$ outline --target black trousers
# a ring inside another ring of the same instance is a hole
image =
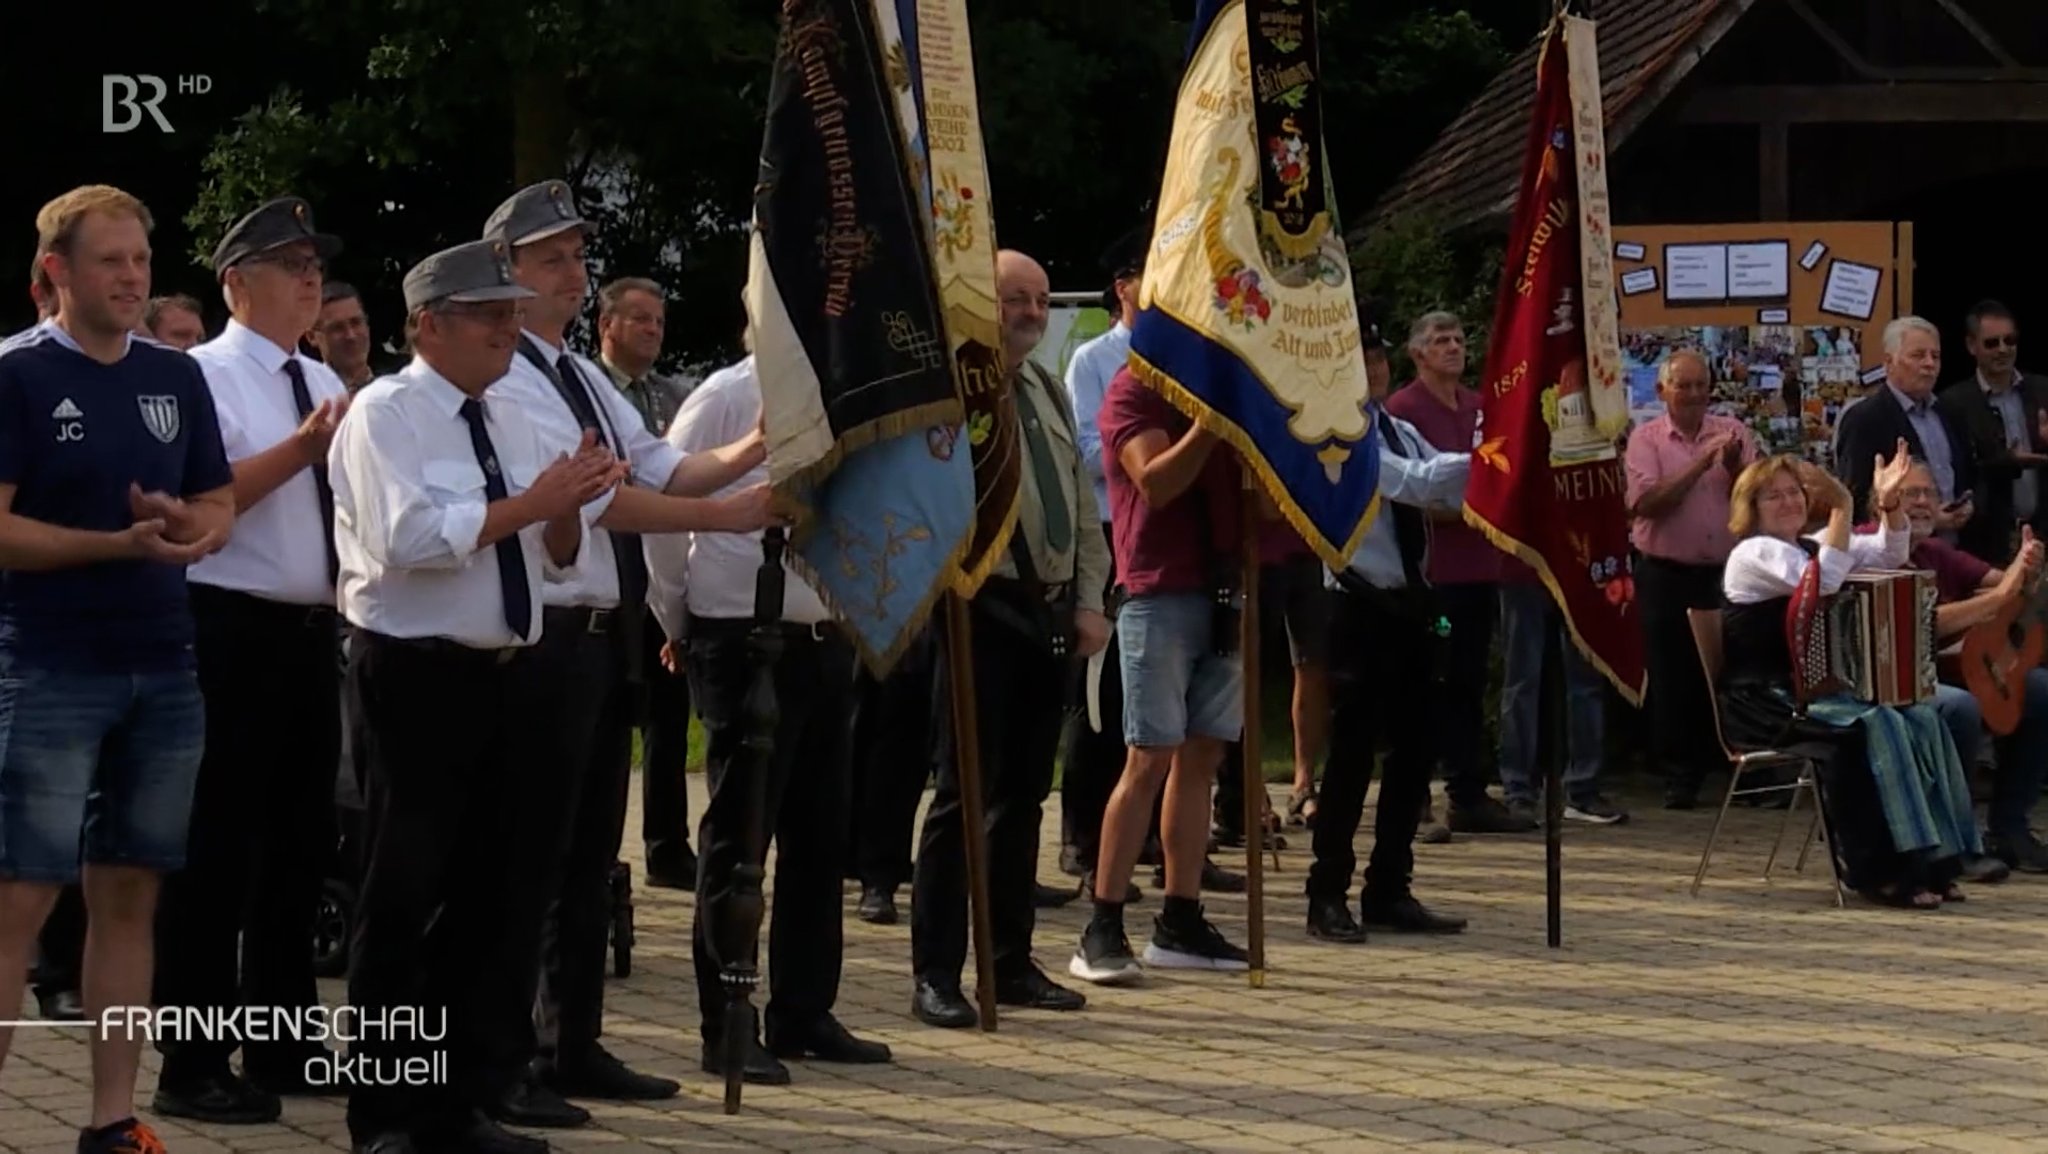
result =
[[[166,878],[158,909],[154,995],[158,1005],[227,1008],[243,1005],[300,1008],[319,1004],[311,948],[318,897],[335,848],[334,798],[341,743],[337,617],[332,609],[291,605],[195,583],[189,589],[195,619],[198,678],[205,701],[207,741],[194,791],[186,866]],[[234,1040],[194,1038],[157,1043],[165,1058],[165,1080],[173,1085],[227,1070]],[[247,1071],[285,1079],[303,1076],[304,1043],[289,1040],[248,1043],[243,1056]]]
[[[1106,805],[1122,775],[1127,756],[1123,729],[1124,701],[1117,630],[1112,620],[1100,681],[1100,732],[1090,729],[1086,695],[1086,662],[1074,674],[1074,704],[1063,739],[1061,787],[1062,836],[1064,844],[1072,846],[1085,869],[1095,865]],[[1110,523],[1100,526],[1114,557]],[[1113,568],[1107,584],[1113,588],[1117,580]]]
[[[1722,566],[1684,564],[1639,554],[1635,570],[1646,648],[1652,755],[1676,783],[1696,785],[1709,771],[1726,766],[1715,734],[1708,691],[1687,614],[1691,608],[1718,608],[1721,604]]]
[[[990,706],[976,711],[995,974],[1000,981],[1021,977],[1029,970],[1035,915],[1033,901],[1043,802],[1049,793],[1072,661],[1053,656],[1045,642],[1028,638],[993,616],[974,610],[970,601],[972,673],[976,698]],[[940,654],[929,707],[939,747],[936,794],[925,819],[917,856],[912,913],[912,963],[914,974],[942,985],[957,985],[968,949],[969,917],[961,790],[950,686],[949,651]]]
[[[911,853],[918,806],[933,769],[932,704],[936,629],[927,629],[916,639],[890,674],[879,682],[864,667],[855,673],[851,758],[853,801],[850,811],[849,854],[853,875],[865,887],[894,891],[912,880],[913,868]]]
[[[689,667],[692,694],[707,735],[706,764],[710,796],[700,827],[700,861],[693,933],[693,955],[706,1043],[721,1042],[725,999],[711,937],[730,906],[734,870],[744,861],[746,830],[757,820],[762,840],[756,862],[764,861],[767,841],[775,841],[776,861],[768,936],[770,958],[765,1025],[769,1033],[805,1026],[833,1010],[843,962],[842,885],[850,787],[848,754],[854,653],[833,626],[784,625],[784,648],[772,674],[779,716],[767,766],[756,766],[744,744],[749,726],[744,704],[754,676],[747,640],[752,621],[692,617],[689,626]],[[765,772],[763,811],[749,814],[749,774]]]
[[[565,676],[551,702],[556,715],[547,732],[548,758],[556,768],[550,782],[556,804],[551,842],[553,871],[546,880],[546,919],[543,925],[534,1020],[537,1056],[561,1066],[584,1061],[601,1036],[611,924],[610,874],[623,834],[630,781],[631,738],[641,687],[627,682],[626,662],[639,656],[625,653],[615,613],[603,610],[553,608],[546,610],[541,646]]]
[[[661,627],[649,609],[643,629],[645,636],[646,715],[642,723],[642,839],[650,867],[665,856],[687,850],[690,840],[686,776],[690,714],[690,696],[687,675],[680,667],[673,674],[661,665],[660,651],[666,639]]]
[[[559,826],[560,769],[544,730],[559,713],[552,701],[567,681],[556,654],[538,647],[499,651],[474,650],[443,642],[403,641],[359,630],[350,670],[363,711],[367,761],[365,828],[367,857],[351,948],[348,1003],[366,1015],[422,1006],[428,1022],[446,1029],[442,1041],[424,1040],[409,1032],[364,1030],[350,1049],[390,1070],[408,1058],[447,1053],[447,1085],[358,1086],[349,1097],[347,1122],[354,1141],[391,1129],[432,1135],[503,1095],[530,1058],[536,967],[550,862],[543,848]]]
[[[1413,871],[1413,842],[1436,753],[1431,726],[1417,721],[1434,715],[1437,682],[1421,673],[1430,669],[1437,640],[1421,612],[1404,611],[1396,602],[1339,591],[1334,598],[1331,658],[1332,723],[1329,753],[1320,794],[1320,808],[1312,839],[1314,856],[1306,887],[1311,899],[1344,901],[1356,866],[1354,845],[1381,735],[1388,739],[1385,773],[1377,806],[1374,846],[1364,880],[1364,902],[1389,902],[1408,895]]]
[[[1434,586],[1435,605],[1451,627],[1440,661],[1441,682],[1434,696],[1433,722],[1439,739],[1447,795],[1455,806],[1479,802],[1498,773],[1485,745],[1484,707],[1491,649],[1498,613],[1498,586],[1489,583]]]

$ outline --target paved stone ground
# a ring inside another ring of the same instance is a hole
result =
[[[1956,1150],[2048,1151],[2048,884],[2035,878],[1973,889],[1970,904],[1930,914],[1833,905],[1822,860],[1766,886],[1758,877],[1777,815],[1736,810],[1716,874],[1697,900],[1685,893],[1713,812],[1667,813],[1638,796],[1631,825],[1567,831],[1564,949],[1545,948],[1541,835],[1418,846],[1420,889],[1427,901],[1474,919],[1462,938],[1379,937],[1359,948],[1309,943],[1302,930],[1306,840],[1298,836],[1269,885],[1269,984],[1257,992],[1235,976],[1156,976],[1138,991],[1095,991],[1082,1015],[1013,1014],[995,1035],[929,1030],[908,1017],[907,926],[866,927],[847,906],[848,948],[841,1014],[851,1028],[894,1045],[898,1063],[881,1069],[798,1066],[792,1088],[750,1088],[743,1114],[724,1117],[713,1080],[698,1072],[687,938],[689,898],[654,890],[641,896],[635,974],[614,986],[609,1041],[629,1062],[683,1078],[683,1097],[658,1108],[599,1106],[594,1127],[556,1138],[560,1150],[901,1151],[1063,1149],[1102,1151],[1511,1151],[1545,1154]],[[0,1082],[0,1151],[69,1154],[85,1102],[86,1051],[78,1036],[26,1029]],[[346,1146],[339,1101],[288,1102],[284,1125],[236,1129],[159,1125],[173,1154],[323,1150]],[[1040,961],[1061,973],[1085,914],[1078,904],[1041,919]],[[1243,899],[1211,898],[1212,914],[1237,941],[1245,935]],[[1140,942],[1158,902],[1150,890],[1130,923]],[[1058,877],[1049,853],[1041,877]]]

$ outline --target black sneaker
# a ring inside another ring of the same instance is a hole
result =
[[[1602,796],[1596,794],[1586,798],[1568,802],[1563,812],[1564,819],[1599,825],[1609,825],[1628,821],[1628,814],[1609,802]]]
[[[1142,980],[1143,970],[1133,953],[1122,924],[1092,919],[1085,931],[1079,948],[1069,963],[1069,973],[1076,978],[1099,985],[1112,986],[1132,985]]]
[[[1189,926],[1174,926],[1163,916],[1155,918],[1155,935],[1144,955],[1144,964],[1165,969],[1241,972],[1249,970],[1247,951],[1227,941],[1206,917],[1199,917]]]
[[[2016,839],[1986,838],[1986,853],[2000,860],[2016,871],[2035,874],[2048,873],[2048,849],[2029,832]]]

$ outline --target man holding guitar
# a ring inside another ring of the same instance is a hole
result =
[[[2045,548],[2024,528],[2018,553],[2006,568],[1995,568],[1935,535],[1941,507],[1941,495],[1926,464],[1914,462],[1901,494],[1911,530],[1910,565],[1935,573],[1938,600],[1935,627],[1938,644],[1963,643],[1960,663],[1942,662],[1944,689],[1960,680],[1974,696],[1996,738],[1998,770],[1989,810],[1986,852],[2012,868],[2031,873],[2048,873],[2048,851],[2029,830],[2029,811],[2041,793],[2048,768],[2048,668],[2041,667],[2048,602],[2038,588]]]

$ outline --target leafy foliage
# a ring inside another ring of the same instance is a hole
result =
[[[312,200],[322,226],[348,241],[334,274],[358,284],[388,332],[403,271],[427,252],[474,236],[493,206],[521,184],[555,175],[570,181],[597,228],[590,253],[603,275],[650,274],[670,289],[669,360],[700,366],[738,352],[747,222],[775,35],[776,6],[745,0],[251,0],[264,24],[292,43],[267,45],[267,61],[315,56],[214,138],[186,224],[202,257],[229,223],[262,199],[289,191]],[[1094,289],[1107,277],[1100,255],[1120,238],[1150,226],[1185,48],[1187,0],[1117,0],[1113,3],[975,0],[969,7],[999,243],[1037,255],[1059,288]],[[1360,219],[1375,198],[1496,68],[1534,12],[1526,0],[1480,0],[1448,9],[1420,0],[1321,0],[1325,119],[1343,218]],[[1398,301],[1468,298],[1408,229],[1363,248],[1370,283],[1401,285]]]
[[[1380,307],[1384,335],[1398,346],[1392,353],[1396,380],[1411,376],[1415,369],[1406,347],[1407,328],[1417,318],[1433,309],[1455,312],[1463,322],[1467,338],[1469,371],[1478,374],[1483,363],[1502,257],[1498,245],[1487,240],[1456,239],[1429,217],[1405,213],[1374,225],[1353,253],[1354,272],[1360,291]]]

